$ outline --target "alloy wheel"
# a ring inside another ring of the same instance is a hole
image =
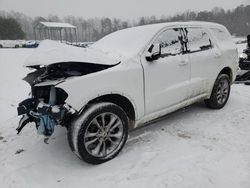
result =
[[[115,114],[111,113],[102,113],[94,118],[87,127],[85,134],[84,143],[84,145],[88,153],[93,156],[98,157],[105,157],[111,154],[120,145],[123,137],[124,132],[122,122],[120,118]]]

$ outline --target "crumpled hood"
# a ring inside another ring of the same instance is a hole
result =
[[[27,59],[24,64],[25,67],[41,65],[45,65],[46,66],[52,64],[64,62],[70,62],[89,63],[107,65],[113,65],[118,64],[120,60],[118,58],[112,57],[99,50],[98,50],[91,48],[82,48],[69,45],[54,41],[48,40],[44,40],[46,41],[41,42],[38,48],[34,50],[33,54],[29,57]]]

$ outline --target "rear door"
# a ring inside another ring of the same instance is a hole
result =
[[[214,51],[214,46],[211,39],[209,32],[204,28],[200,27],[187,27],[183,29],[183,30],[188,40],[187,45],[187,49],[186,53],[189,54],[190,58],[190,69],[191,67],[190,77],[189,98],[192,98],[209,92],[211,88],[212,81],[214,78],[214,71],[217,71],[217,65],[216,67],[217,60]]]

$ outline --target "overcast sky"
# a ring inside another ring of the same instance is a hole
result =
[[[51,14],[60,16],[60,17],[68,15],[80,16],[89,18],[92,17],[116,17],[124,19],[135,19],[142,16],[148,16],[155,15],[159,17],[163,15],[168,16],[180,12],[187,10],[211,10],[212,8],[217,6],[222,7],[225,9],[231,9],[241,4],[250,4],[250,0],[0,0],[0,10],[4,10],[8,11],[12,10],[22,12],[30,16],[46,16]]]

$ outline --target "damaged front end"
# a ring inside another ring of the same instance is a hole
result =
[[[75,112],[75,111],[66,104],[65,105],[65,101],[67,97],[67,93],[61,89],[54,86],[40,86],[36,87],[34,86],[32,90],[32,97],[21,102],[17,109],[19,115],[23,115],[19,123],[17,130],[19,134],[26,124],[31,122],[35,122],[39,134],[42,134],[46,136],[51,136],[54,131],[55,125],[64,125],[67,121],[67,119],[70,119]]]
[[[65,103],[68,96],[68,94],[62,89],[55,86],[72,78],[85,75],[103,70],[112,66],[110,65],[105,65],[84,63],[72,62],[68,62],[64,63],[60,63],[49,65],[45,67],[37,66],[29,67],[37,69],[33,72],[28,74],[24,79],[26,81],[30,84],[31,88],[31,97],[23,101],[19,104],[17,109],[18,115],[22,115],[22,117],[17,128],[17,134],[19,134],[26,125],[31,122],[35,122],[37,129],[39,134],[45,135],[47,137],[51,136],[54,131],[54,127],[57,125],[67,126],[70,121],[74,116],[76,112],[72,107]]]

